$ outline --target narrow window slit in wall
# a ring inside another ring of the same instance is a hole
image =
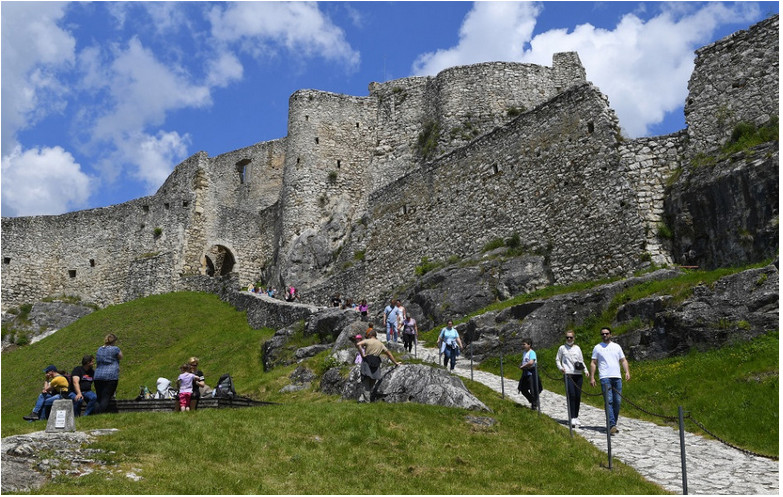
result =
[[[589,122],[587,125],[587,127],[588,133],[592,134],[594,131],[594,124],[593,122]]]
[[[142,208],[143,212],[145,212],[145,213],[149,212],[149,206],[147,205],[143,205]]]
[[[70,278],[75,278],[76,276],[76,270],[69,270],[68,273]]]
[[[319,138],[317,137],[315,137],[315,143],[318,144],[319,144]]]
[[[183,201],[182,205],[185,209],[186,208],[189,206],[189,202],[187,201]]]
[[[337,160],[337,168],[339,169],[341,166],[341,161],[339,160]]]
[[[305,120],[308,121],[309,121],[309,115],[305,115]]]
[[[3,259],[3,263],[6,264],[10,264],[11,258],[9,257],[4,257]]]
[[[89,261],[90,267],[95,267],[95,261],[94,259],[90,259]]]
[[[170,204],[168,203],[164,203],[164,208],[165,210],[169,210],[170,208]]]
[[[499,171],[498,165],[496,164],[495,163],[492,167],[493,171],[493,174],[497,174]]]
[[[241,160],[236,163],[236,168],[239,175],[240,184],[244,184],[247,178],[247,166],[252,160],[248,158],[246,158]]]

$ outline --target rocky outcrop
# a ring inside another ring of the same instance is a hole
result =
[[[666,223],[671,229],[671,253],[677,263],[709,270],[720,267],[739,266],[774,257],[779,249],[779,142],[775,141],[721,160],[713,166],[689,167],[684,169],[677,181],[673,184],[664,204]]]
[[[346,350],[341,356],[341,361],[348,362],[349,356],[347,352],[348,347],[353,347],[347,338],[359,334],[365,335],[366,323],[361,322],[359,313],[353,310],[344,310],[337,308],[327,308],[313,312],[303,324],[296,324],[277,330],[271,339],[266,341],[262,346],[262,357],[265,372],[278,365],[295,363],[316,355],[321,352],[331,349],[336,353],[340,349]],[[290,345],[291,339],[297,334],[301,334],[303,338],[318,342],[307,346],[301,347]],[[281,302],[281,306],[291,305]]]
[[[652,327],[635,331],[617,338],[633,360],[657,359],[689,353],[692,349],[703,351],[716,348],[740,341],[746,341],[772,330],[779,329],[779,272],[773,264],[764,268],[744,271],[721,279],[711,286],[701,285],[694,288],[693,297],[675,307],[655,312]]]
[[[469,392],[461,380],[444,369],[424,365],[414,364],[392,367],[387,364],[382,366],[383,376],[376,384],[371,396],[372,400],[392,403],[413,402],[474,410],[490,411],[490,409]],[[361,391],[360,376],[360,369],[357,365],[351,371],[347,379],[342,379],[338,368],[334,368],[325,374],[322,380],[322,390],[328,393],[340,393],[345,400],[358,400]]]
[[[3,314],[3,321],[4,325],[15,331],[15,337],[6,332],[3,337],[3,350],[11,344],[11,337],[19,342],[22,335],[31,343],[35,343],[94,311],[93,307],[56,300],[49,302],[36,302],[25,316],[21,313],[13,314],[9,312]]]
[[[521,341],[524,337],[532,338],[535,347],[542,348],[549,347],[562,341],[562,337],[567,328],[580,325],[591,316],[599,315],[608,308],[616,295],[633,286],[644,282],[671,278],[681,274],[680,271],[667,269],[653,272],[643,276],[630,278],[593,288],[585,291],[566,294],[516,305],[499,311],[494,311],[472,318],[466,323],[456,326],[466,344],[472,344],[474,360],[481,361],[488,357],[498,357],[502,339],[504,353],[512,354],[522,352]]]
[[[64,433],[48,433],[41,431],[23,435],[8,436],[2,439],[2,486],[1,493],[6,494],[10,492],[35,492],[47,479],[59,476],[79,477],[95,472],[109,474],[113,472],[103,450],[86,447],[96,436],[114,433],[116,429],[96,430],[89,433],[82,432]],[[129,478],[141,478],[131,472],[124,475]]]
[[[420,331],[430,330],[434,325],[452,319],[459,319],[500,299],[506,299],[521,293],[526,293],[551,285],[551,278],[543,256],[532,255],[502,259],[502,250],[486,254],[487,258],[476,263],[460,263],[427,273],[419,279],[409,292],[400,296],[406,308],[417,320]]]

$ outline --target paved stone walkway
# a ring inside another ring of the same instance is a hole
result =
[[[723,494],[738,495],[779,494],[779,462],[746,454],[716,441],[685,432],[687,485],[689,494]],[[623,412],[633,408],[626,404],[622,407],[618,425],[619,433],[611,437],[612,457],[634,468],[642,475],[669,491],[679,494],[683,493],[679,431],[669,427],[660,426],[653,423],[623,416]],[[603,451],[607,452],[606,422],[605,411],[582,403],[580,410],[581,429],[575,430],[575,436],[581,436]],[[540,395],[541,413],[549,416],[568,429],[565,396],[545,390]],[[483,384],[496,391],[501,393],[501,376],[473,369],[473,380]],[[506,379],[503,386],[506,397],[524,406],[529,406],[527,400],[516,391],[517,381]],[[438,363],[438,350],[419,346],[417,350],[418,358],[428,362]],[[461,355],[453,373],[471,379],[470,360]]]

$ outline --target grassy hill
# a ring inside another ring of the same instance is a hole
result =
[[[26,423],[20,418],[31,409],[43,378],[42,369],[51,362],[67,370],[76,365],[84,353],[94,353],[106,333],[115,332],[124,355],[118,397],[133,398],[142,384],[153,385],[158,376],[175,377],[178,365],[194,354],[199,356],[209,383],[214,383],[221,373],[232,372],[239,392],[281,405],[231,410],[204,410],[187,413],[129,413],[79,418],[77,429],[118,428],[118,433],[100,438],[94,446],[112,452],[109,470],[133,471],[144,479],[134,483],[121,473],[101,470],[79,478],[58,477],[40,489],[39,493],[75,494],[230,494],[253,493],[323,494],[390,493],[440,494],[530,493],[559,494],[661,494],[662,490],[616,460],[613,472],[604,469],[607,457],[584,440],[574,439],[551,419],[519,407],[479,384],[468,382],[469,388],[495,411],[486,414],[468,413],[464,410],[414,404],[356,404],[310,391],[279,395],[293,366],[263,373],[260,354],[262,341],[272,336],[272,330],[251,330],[243,315],[210,294],[177,293],[146,298],[100,310],[37,343],[2,355],[2,436],[44,429],[42,422]],[[497,422],[489,428],[465,422],[466,414],[489,416]],[[315,368],[323,358],[311,359]]]
[[[463,410],[413,404],[357,404],[309,390],[286,394],[277,392],[290,382],[287,377],[296,366],[280,367],[264,374],[261,362],[261,346],[274,330],[253,330],[246,324],[246,316],[211,294],[177,293],[150,297],[97,311],[40,342],[2,355],[2,436],[44,429],[43,423],[26,423],[20,418],[30,410],[43,380],[42,368],[51,363],[70,371],[85,353],[94,353],[106,333],[116,333],[123,356],[118,398],[135,398],[141,384],[153,388],[158,377],[176,378],[178,365],[192,355],[199,356],[209,384],[214,385],[221,373],[231,372],[240,394],[281,404],[250,409],[197,411],[190,413],[128,413],[80,418],[77,429],[120,428],[118,434],[102,437],[94,446],[114,452],[109,469],[132,471],[144,478],[136,483],[118,473],[97,472],[77,479],[60,477],[43,487],[40,493],[123,494],[355,493],[478,494],[496,493],[591,494],[663,494],[663,490],[615,460],[615,471],[605,470],[606,456],[581,438],[570,439],[568,432],[547,417],[519,407],[479,384],[465,380],[472,392],[493,409],[492,413],[468,413]],[[667,402],[681,402],[693,408],[693,398],[709,399],[726,422],[774,442],[761,447],[756,441],[742,441],[748,449],[777,454],[778,385],[777,332],[739,348],[680,359],[631,365],[634,376],[624,394],[649,398],[649,388],[656,388],[655,412]],[[492,417],[497,424],[484,428],[465,421],[466,414]],[[748,367],[728,378],[723,363],[738,359]],[[325,353],[309,360],[308,366],[318,371],[324,363]],[[745,385],[751,386],[749,397],[736,396]],[[179,474],[184,471],[199,477],[182,479]],[[626,404],[622,415],[636,415]],[[558,385],[549,380],[545,387],[557,390]],[[666,376],[673,370],[683,377]]]

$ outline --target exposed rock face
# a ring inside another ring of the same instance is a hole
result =
[[[288,344],[292,336],[300,329],[300,325],[296,324],[277,330],[273,337],[262,345],[262,351],[264,370],[267,371],[280,364],[297,362],[332,348],[336,351],[353,345],[348,341],[348,337],[358,334],[364,335],[365,323],[361,322],[359,313],[352,310],[344,310],[337,308],[328,308],[312,313],[305,323],[302,332],[305,337],[316,337],[320,343],[295,349]],[[345,352],[341,360],[348,363],[348,356]],[[285,306],[290,305],[280,301],[279,306]],[[287,361],[282,358],[287,355],[292,356]]]
[[[617,341],[622,344],[632,359],[655,359],[686,354],[692,349],[703,351],[719,347],[739,341],[746,341],[779,327],[779,274],[774,264],[764,268],[745,271],[720,279],[712,287],[702,286],[696,287],[692,298],[672,309],[665,309],[655,313],[653,328],[641,330],[618,337]]]
[[[504,353],[518,353],[522,350],[521,341],[524,337],[532,338],[535,347],[541,348],[548,347],[561,342],[564,333],[568,327],[579,325],[590,316],[602,313],[610,304],[615,296],[631,286],[648,281],[671,278],[681,273],[675,270],[660,270],[643,276],[631,278],[604,285],[585,291],[556,296],[552,298],[530,302],[507,308],[499,312],[495,311],[473,318],[467,323],[456,326],[466,344],[472,343],[474,359],[480,361],[489,356],[498,356],[502,336]]]
[[[778,224],[779,214],[779,141],[757,147],[751,151],[736,154],[719,162],[713,167],[686,168],[673,186],[665,202],[666,221],[672,232],[672,254],[676,262],[685,265],[694,265],[707,270],[729,266],[739,266],[775,256],[778,252],[779,230]]]
[[[22,435],[9,436],[2,439],[2,493],[36,491],[48,477],[63,476],[72,476],[76,477],[91,473],[97,470],[107,472],[107,463],[103,461],[102,450],[82,447],[94,440],[94,436],[113,433],[118,430],[96,430],[89,433],[82,432],[50,434],[43,431]],[[43,459],[42,454],[53,454]]]
[[[474,410],[490,411],[490,409],[469,392],[461,380],[444,369],[423,365],[414,364],[392,367],[385,363],[382,367],[383,374],[382,379],[377,382],[371,397],[373,401],[381,401],[393,403],[408,402],[414,402],[431,405],[439,405]],[[351,400],[358,400],[361,391],[360,376],[360,367],[353,368],[342,386],[341,391],[343,398]],[[327,387],[328,391],[335,391],[338,387],[332,374]]]
[[[41,340],[62,328],[93,312],[93,308],[83,305],[58,301],[40,302],[33,304],[25,322],[9,313],[4,314],[3,322],[8,324],[13,328],[17,330],[17,334],[22,333],[28,336],[31,343]],[[3,336],[3,349],[10,343],[10,336]]]
[[[489,259],[470,266],[454,265],[425,274],[402,299],[406,308],[417,320],[420,331],[430,330],[436,323],[444,323],[448,318],[457,319],[494,302],[499,298],[504,299],[520,293],[530,292],[547,286],[552,283],[543,256],[523,256],[503,260]]]

